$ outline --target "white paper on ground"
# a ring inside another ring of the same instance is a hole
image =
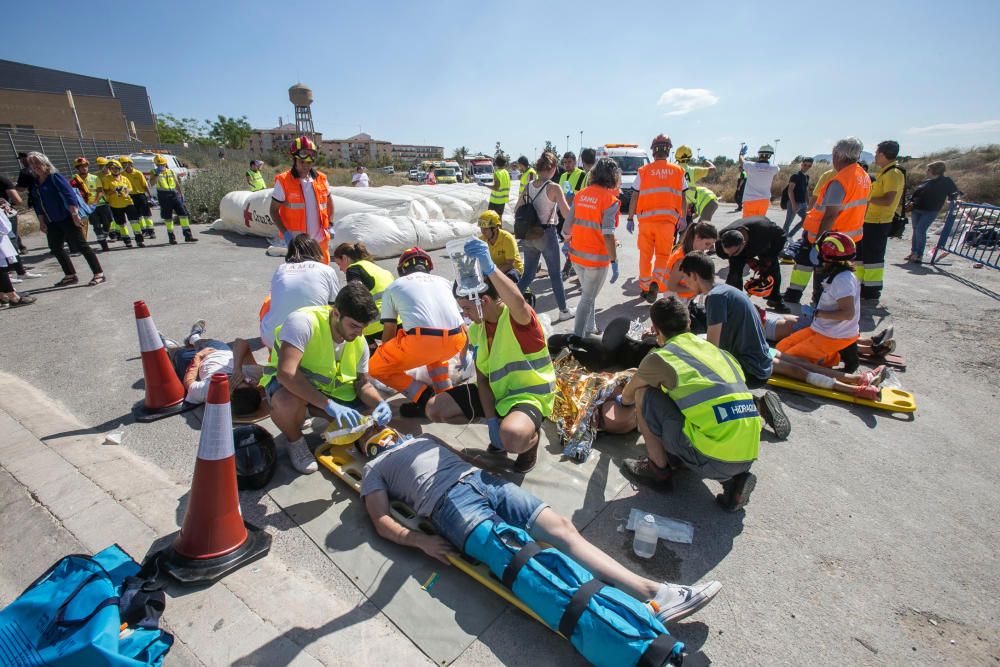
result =
[[[626,526],[627,530],[635,530],[636,523],[648,514],[654,517],[658,530],[659,538],[676,543],[691,544],[693,540],[694,527],[691,523],[646,512],[637,508],[632,508]]]

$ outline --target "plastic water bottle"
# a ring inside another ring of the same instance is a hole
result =
[[[633,549],[636,555],[642,558],[651,558],[655,553],[659,536],[658,530],[654,516],[650,514],[646,514],[636,524],[633,545]]]
[[[446,243],[446,254],[454,262],[456,269],[457,291],[459,295],[470,297],[478,296],[487,287],[477,258],[470,257],[465,254],[464,246],[467,239],[455,239]]]

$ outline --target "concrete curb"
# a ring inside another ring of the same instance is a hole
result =
[[[177,530],[178,505],[189,490],[170,480],[164,472],[120,446],[103,445],[103,435],[95,433],[34,387],[0,371],[0,432],[7,435],[0,444],[0,464],[84,547],[93,553],[116,541],[139,561],[156,538]],[[367,622],[380,615],[379,610],[332,598],[329,590],[307,573],[289,570],[273,553],[210,587],[202,589],[167,588],[170,597],[164,619],[171,632],[204,664],[277,664],[308,665],[330,664],[344,660],[343,646],[351,646],[352,661],[359,658],[368,664],[415,664],[428,659],[382,617],[377,623]],[[294,642],[289,635],[306,639]],[[39,572],[49,564],[39,563]],[[333,625],[327,632],[315,632]]]

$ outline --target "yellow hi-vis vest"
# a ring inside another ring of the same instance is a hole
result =
[[[352,341],[344,341],[339,361],[335,354],[335,343],[332,337],[330,326],[330,313],[333,306],[317,306],[302,308],[295,312],[310,314],[312,321],[312,334],[301,359],[299,369],[306,378],[324,395],[347,402],[357,399],[354,383],[358,376],[357,368],[367,344],[363,337],[359,336]],[[260,386],[265,387],[276,375],[281,342],[281,331],[283,327],[279,324],[274,333],[275,343],[265,369],[265,373],[260,381]]]
[[[510,185],[510,174],[505,168],[495,170],[493,176],[498,190],[491,190],[489,200],[489,204],[505,204],[509,201]]]
[[[520,176],[520,192],[523,193],[528,183],[532,181],[537,177],[537,173],[534,168],[529,168]]]
[[[174,172],[168,168],[164,169],[164,170],[155,172],[156,186],[158,190],[165,191],[176,191],[176,180]]]
[[[263,176],[259,171],[247,170],[246,174],[249,182],[250,191],[257,191],[265,189],[266,185]]]
[[[548,417],[553,409],[556,390],[555,371],[546,346],[536,353],[525,354],[518,343],[511,324],[509,307],[504,306],[498,321],[491,346],[488,341],[485,323],[472,324],[469,329],[469,340],[475,348],[475,361],[477,370],[488,379],[490,388],[496,400],[496,411],[501,417],[506,416],[515,405],[525,403],[535,406],[543,416]]]
[[[761,425],[761,420],[751,393],[746,387],[743,373],[737,362],[725,351],[691,333],[683,333],[672,338],[661,348],[653,351],[674,370],[677,377],[677,387],[665,391],[685,416],[683,431],[695,449],[707,457],[724,462],[743,462],[755,460],[758,455]]]
[[[374,283],[371,293],[380,314],[381,312],[383,291],[393,282],[394,278],[391,272],[367,260],[360,260],[349,265],[348,268],[357,267],[373,279]],[[367,325],[363,331],[363,335],[371,335],[383,332],[384,326],[380,320],[377,319]]]

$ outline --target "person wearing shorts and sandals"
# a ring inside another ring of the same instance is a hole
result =
[[[465,245],[466,254],[479,260],[487,285],[480,297],[481,314],[474,301],[464,296],[457,297],[463,312],[473,323],[469,330],[469,343],[474,347],[477,380],[475,385],[462,384],[428,400],[426,414],[432,421],[462,423],[478,418],[487,420],[490,443],[485,453],[487,457],[504,463],[509,453],[518,454],[513,469],[521,474],[530,471],[535,466],[542,421],[552,413],[556,393],[555,372],[547,347],[544,333],[535,313],[512,281],[500,271],[491,258],[486,242],[471,238]],[[466,453],[476,457],[483,456],[483,449],[470,449]]]
[[[822,285],[822,292],[809,327],[800,329],[778,342],[773,368],[774,373],[803,381],[814,386],[843,392],[871,400],[878,400],[880,393],[881,368],[870,376],[862,374],[856,385],[853,375],[846,383],[842,374],[818,372],[813,366],[832,368],[840,364],[840,352],[857,341],[859,337],[860,303],[860,284],[854,273],[853,260],[856,254],[856,245],[850,237],[840,232],[830,232],[819,238],[817,244],[821,266],[817,273]]]

